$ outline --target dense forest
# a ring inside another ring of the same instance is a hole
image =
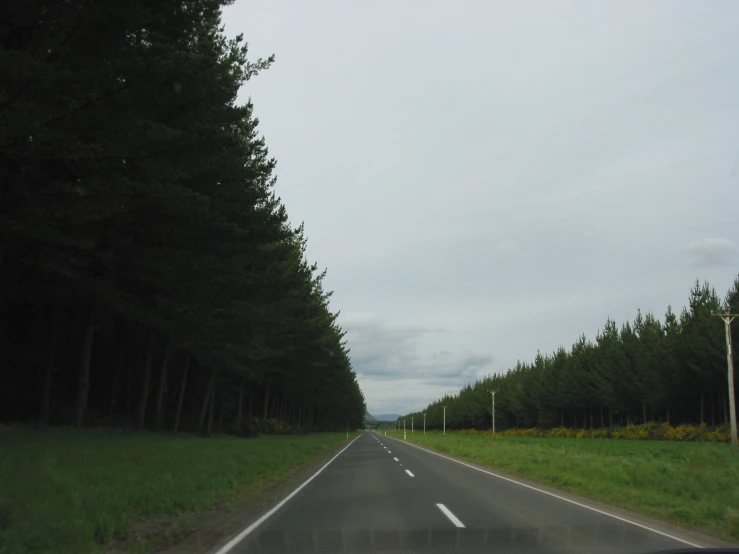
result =
[[[564,427],[594,428],[659,421],[671,423],[704,423],[715,426],[729,421],[725,325],[720,318],[711,315],[715,312],[739,312],[739,276],[723,301],[708,283],[695,283],[686,307],[677,316],[669,306],[662,321],[650,313],[637,312],[635,319],[620,326],[609,318],[592,342],[582,334],[569,349],[562,347],[550,355],[538,353],[533,362],[520,362],[506,373],[493,375],[466,386],[456,395],[445,397],[427,406],[424,410],[404,416],[409,422],[413,415],[419,428],[425,411],[427,429],[441,429],[443,425],[443,406],[446,406],[446,429],[489,429],[492,424],[492,397],[490,391],[495,391],[496,430],[537,427],[541,428]],[[732,343],[739,344],[739,325],[732,326]]]
[[[249,61],[243,37],[226,38],[221,22],[222,0],[131,0],[124,2],[8,0],[0,9],[0,422],[33,421],[42,424],[107,425],[174,431],[251,433],[268,425],[272,431],[345,429],[361,425],[366,404],[353,372],[344,334],[329,306],[330,293],[323,288],[324,273],[306,259],[304,229],[291,227],[285,207],[275,192],[275,163],[258,131],[252,103],[237,104],[238,89],[273,62],[273,58]]]

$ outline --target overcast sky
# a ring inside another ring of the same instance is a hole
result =
[[[276,64],[243,87],[243,100],[251,97],[270,151],[277,159],[278,190],[295,225],[305,221],[309,257],[328,269],[327,288],[335,291],[331,307],[339,311],[369,410],[374,414],[415,410],[481,376],[506,370],[517,361],[572,344],[582,331],[592,338],[607,319],[632,320],[638,307],[662,315],[668,304],[681,309],[696,278],[709,280],[723,298],[739,269],[739,1],[515,1],[264,1],[238,0],[223,12],[228,35],[244,32],[253,59],[276,54]]]

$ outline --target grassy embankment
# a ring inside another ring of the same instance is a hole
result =
[[[159,516],[180,516],[209,508],[219,501],[242,499],[285,477],[303,463],[320,453],[346,442],[346,434],[340,433],[246,439],[228,437],[207,439],[191,436],[170,436],[109,430],[87,430],[51,429],[40,431],[18,427],[0,428],[0,554],[15,554],[51,552],[77,554],[96,551],[100,545],[115,539],[124,539],[134,524]]]
[[[729,444],[716,443],[511,437],[431,433],[416,432],[407,434],[407,440],[506,472],[528,478],[551,486],[698,530],[732,542],[739,541],[739,455],[732,455]],[[387,434],[402,439],[402,432]]]

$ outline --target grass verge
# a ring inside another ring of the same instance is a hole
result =
[[[739,542],[739,456],[733,455],[728,444],[616,440],[498,437],[452,434],[407,432],[407,440],[430,448],[568,491],[710,534],[728,541]],[[387,434],[403,439],[402,432]]]
[[[160,516],[176,516],[204,509],[236,495],[241,499],[277,481],[314,456],[347,441],[344,433],[240,439],[231,437],[203,438],[191,436],[170,436],[105,429],[84,430],[52,429],[38,431],[22,427],[0,428],[0,554],[75,553],[96,552],[100,545],[125,538],[134,524]]]

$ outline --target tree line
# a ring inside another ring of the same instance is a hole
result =
[[[365,409],[344,336],[323,285],[324,273],[306,259],[304,229],[291,227],[285,207],[275,192],[275,163],[259,133],[251,102],[237,103],[238,89],[272,63],[274,58],[248,60],[244,37],[226,38],[221,22],[222,0],[134,0],[118,2],[11,0],[0,7],[0,259],[0,420],[83,425],[118,425],[150,429],[249,433],[254,418],[280,420],[285,427],[306,430],[342,429],[361,425]]]
[[[412,416],[420,427],[425,412],[427,429],[441,429],[443,425],[443,407],[446,406],[446,429],[489,429],[492,425],[492,396],[490,391],[495,391],[496,429],[569,427],[580,428],[608,427],[657,421],[672,423],[705,423],[716,427],[729,421],[725,328],[723,321],[711,313],[720,312],[739,313],[739,276],[723,300],[707,282],[694,284],[687,306],[677,316],[669,305],[662,321],[652,314],[638,311],[633,321],[619,325],[609,317],[593,341],[582,334],[568,350],[563,345],[550,355],[538,352],[533,362],[519,362],[505,373],[492,375],[463,387],[458,394],[446,396],[430,404],[423,410],[403,416],[409,421]],[[732,343],[739,344],[739,324],[732,327]]]

